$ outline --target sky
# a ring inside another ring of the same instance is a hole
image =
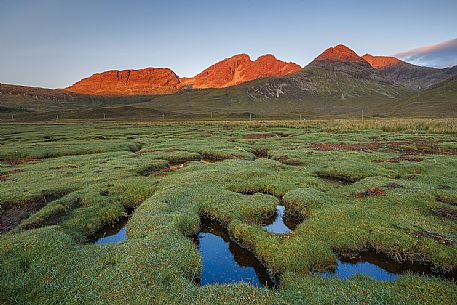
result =
[[[430,45],[417,48],[407,51],[396,54],[394,55],[408,62],[418,65],[422,65],[435,67],[440,68],[452,66],[457,65],[457,38],[433,45]]]
[[[247,53],[254,59],[263,54],[270,53],[285,61],[292,61],[304,66],[328,47],[342,43],[355,50],[358,54],[389,55],[401,53],[420,47],[434,45],[457,38],[457,0],[414,1],[390,0],[379,1],[359,0],[334,1],[326,0],[315,1],[295,0],[237,0],[225,1],[213,0],[173,1],[59,0],[0,0],[0,83],[7,83],[54,88],[66,87],[77,81],[94,73],[116,69],[136,69],[148,67],[169,67],[181,77],[193,76],[217,61],[241,53]]]

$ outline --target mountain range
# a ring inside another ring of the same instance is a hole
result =
[[[76,83],[64,90],[76,93],[111,96],[129,95],[168,94],[188,89],[221,88],[232,86],[263,77],[284,76],[298,71],[302,68],[294,63],[286,63],[277,59],[271,54],[263,55],[253,62],[247,54],[239,54],[221,61],[211,66],[192,78],[179,78],[170,68],[149,68],[137,70],[109,71],[95,74]]]
[[[326,50],[303,68],[294,63],[286,63],[267,53],[253,61],[247,54],[241,54],[222,60],[190,78],[180,77],[169,68],[149,68],[137,70],[108,71],[92,75],[64,89],[43,89],[0,84],[0,118],[11,113],[26,117],[26,113],[35,112],[38,117],[62,110],[70,117],[86,116],[109,112],[116,117],[123,117],[127,114],[153,116],[165,113],[171,116],[198,114],[210,112],[235,116],[249,112],[265,116],[273,116],[298,113],[311,117],[334,116],[351,116],[362,110],[373,116],[457,116],[457,67],[439,69],[413,65],[394,57],[366,55],[360,56],[344,45],[337,45]]]

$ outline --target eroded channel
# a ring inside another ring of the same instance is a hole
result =
[[[231,239],[226,229],[221,225],[215,222],[203,218],[200,231],[194,240],[197,245],[202,258],[202,268],[200,276],[197,281],[200,285],[217,284],[224,284],[242,282],[246,282],[252,285],[260,287],[275,287],[277,282],[268,272],[268,271],[256,257],[253,253],[243,248]]]

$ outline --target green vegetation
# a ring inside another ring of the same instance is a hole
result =
[[[334,268],[339,254],[371,248],[397,261],[410,260],[429,265],[442,272],[457,270],[457,222],[451,216],[457,214],[457,169],[456,120],[441,120],[313,121],[168,123],[160,124],[124,124],[0,125],[0,208],[2,225],[7,214],[9,223],[0,237],[0,304],[11,304],[122,304],[190,304],[238,303],[259,304],[386,304],[453,304],[457,298],[457,285],[452,281],[410,273],[393,282],[379,282],[364,276],[356,276],[348,280],[322,278],[311,273]],[[210,217],[222,223],[239,243],[248,248],[281,280],[278,289],[257,288],[244,284],[197,286],[193,280],[200,274],[201,260],[198,250],[191,238],[199,230],[201,216]],[[275,212],[280,196],[288,211],[306,218],[289,236],[268,234],[260,224]],[[116,221],[131,209],[136,209],[128,222],[127,241],[118,244],[96,245],[86,241],[105,225]],[[374,188],[384,190],[379,196],[359,195]],[[184,162],[184,167],[176,169],[170,165]],[[445,207],[447,214],[436,212]],[[201,158],[219,162],[201,162]]]

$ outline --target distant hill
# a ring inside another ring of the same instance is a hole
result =
[[[5,112],[14,112],[13,109],[21,109],[17,112],[43,112],[56,110],[63,111],[61,110],[80,109],[98,107],[108,105],[123,105],[142,102],[150,99],[150,96],[132,96],[127,99],[120,97],[109,97],[89,95],[75,93],[60,89],[51,89],[5,84],[0,84],[0,113]]]

